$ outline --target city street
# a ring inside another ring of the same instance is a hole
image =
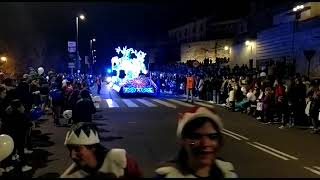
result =
[[[309,129],[279,129],[277,125],[267,125],[259,123],[253,118],[237,112],[231,112],[221,107],[212,105],[204,102],[186,103],[180,97],[160,97],[159,99],[149,98],[132,98],[122,99],[112,90],[105,86],[103,86],[101,97],[103,100],[100,104],[100,110],[95,116],[94,121],[100,130],[102,143],[106,146],[112,148],[114,147],[125,148],[129,154],[135,158],[140,166],[144,173],[145,177],[152,177],[154,170],[160,162],[167,160],[173,157],[178,150],[177,148],[175,134],[177,122],[177,114],[192,106],[202,106],[213,107],[220,113],[224,120],[225,128],[223,132],[224,136],[225,144],[220,154],[222,158],[233,163],[240,177],[267,177],[271,178],[280,177],[320,177],[320,160],[318,153],[320,148],[319,141],[319,135],[314,135],[309,133]],[[40,124],[36,131],[41,131],[42,135],[38,136],[45,136],[48,138],[41,138],[37,144],[41,144],[35,150],[34,154],[35,158],[44,163],[34,163],[35,172],[32,177],[55,177],[62,173],[68,166],[71,162],[67,150],[63,145],[66,127],[54,127],[51,119]],[[39,157],[36,153],[40,153]]]

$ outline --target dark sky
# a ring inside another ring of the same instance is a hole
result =
[[[221,19],[226,19],[246,14],[249,9],[249,0],[234,1],[213,1],[213,3],[208,0],[164,1],[149,1],[120,1],[92,2],[94,3],[76,2],[58,2],[54,3],[46,2],[30,2],[0,3],[0,20],[1,24],[0,33],[0,40],[9,41],[13,43],[18,42],[22,39],[31,39],[35,36],[41,35],[47,41],[53,53],[55,49],[62,51],[66,50],[67,41],[75,39],[75,16],[81,12],[86,14],[87,19],[79,24],[80,34],[80,49],[82,54],[89,50],[89,38],[96,37],[97,43],[98,58],[109,58],[110,54],[117,45],[122,45],[129,44],[139,41],[152,41],[166,37],[168,29],[172,28],[194,19],[203,17],[207,15],[215,15]],[[237,8],[230,9],[230,3]]]

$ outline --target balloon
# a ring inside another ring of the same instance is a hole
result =
[[[260,77],[266,77],[266,73],[265,72],[261,72],[260,75]]]
[[[43,112],[41,108],[37,106],[33,108],[32,108],[30,112],[31,114],[31,119],[34,120],[38,120],[43,114]]]
[[[101,97],[99,96],[94,96],[92,100],[94,101],[92,102],[101,102]]]
[[[62,87],[67,86],[67,84],[68,80],[66,79],[65,78],[62,82]]]
[[[72,118],[72,110],[65,110],[63,113],[63,117],[68,120],[68,119]]]
[[[0,161],[1,161],[7,158],[13,151],[14,147],[14,142],[13,140],[10,136],[3,134],[1,135],[0,136]]]
[[[40,67],[38,69],[38,74],[41,75],[44,73],[44,68]]]

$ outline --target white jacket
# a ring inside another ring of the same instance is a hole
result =
[[[116,177],[120,177],[124,175],[124,169],[125,169],[127,165],[126,152],[124,149],[111,149],[107,154],[101,167],[98,171],[104,173],[112,173],[116,175]],[[77,167],[76,163],[74,163],[59,177],[62,178],[84,178],[89,175],[89,174],[82,170]]]
[[[185,175],[181,173],[178,169],[172,166],[168,166],[166,167],[162,167],[157,169],[155,172],[160,175],[164,175],[166,179],[167,178],[198,178],[192,174],[187,174]],[[224,178],[236,178],[238,177],[236,173],[234,172],[234,168],[232,164],[232,163],[219,160],[216,160],[215,162],[219,169],[222,171]]]

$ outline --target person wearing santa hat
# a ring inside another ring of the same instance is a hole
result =
[[[104,147],[100,142],[98,132],[96,127],[91,123],[80,122],[72,126],[70,130],[67,133],[64,145],[65,144],[69,150],[70,156],[74,162],[65,171],[60,177],[63,178],[86,178],[91,177],[98,178],[127,178],[142,177],[142,174],[136,162],[128,155],[124,149],[109,149]]]
[[[223,125],[220,117],[212,111],[204,107],[196,107],[191,109],[187,112],[181,115],[178,122],[177,135],[178,140],[181,147],[176,158],[175,159],[165,163],[155,170],[156,178],[200,178],[204,177],[209,178],[236,178],[237,175],[234,171],[233,165],[229,162],[222,161],[221,159],[217,158],[217,153],[223,145],[222,134]]]

